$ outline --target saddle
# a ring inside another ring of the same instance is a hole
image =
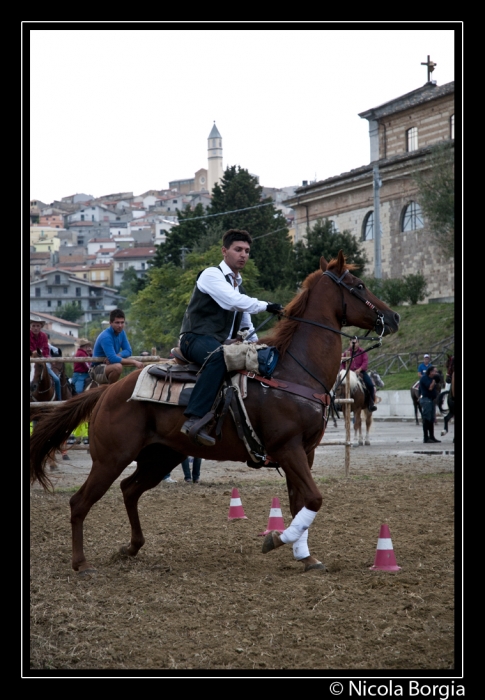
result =
[[[259,381],[265,386],[289,392],[318,403],[323,406],[325,425],[328,417],[328,407],[330,403],[330,395],[317,393],[307,387],[288,382],[265,377],[244,369],[228,371],[211,410],[204,416],[203,424],[209,432],[215,429],[215,438],[221,438],[223,424],[228,412],[232,415],[239,438],[244,442],[249,455],[248,466],[259,468],[263,466],[276,466],[267,455],[263,445],[252,426],[244,404],[247,393],[247,379]],[[191,392],[197,380],[202,365],[188,361],[178,347],[171,349],[171,359],[166,362],[148,365],[140,372],[131,400],[153,401],[187,407]]]

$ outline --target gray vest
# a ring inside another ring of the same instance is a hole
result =
[[[197,334],[210,336],[222,343],[227,339],[234,319],[234,326],[231,338],[235,338],[240,326],[242,316],[242,312],[223,309],[210,295],[202,292],[195,286],[192,295],[185,313],[180,331],[180,334],[191,332]],[[231,276],[227,274],[226,279],[231,286],[233,284]],[[245,291],[241,283],[239,287],[239,292],[245,294]],[[218,265],[218,269],[224,274]],[[197,280],[201,273],[198,273]]]

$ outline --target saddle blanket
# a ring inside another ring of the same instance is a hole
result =
[[[195,385],[195,381],[172,381],[170,376],[166,377],[158,377],[148,373],[149,368],[154,365],[147,364],[142,370],[138,378],[130,400],[149,401],[157,403],[169,404],[183,406],[187,405],[191,390]],[[176,369],[176,363],[167,362],[162,366]]]

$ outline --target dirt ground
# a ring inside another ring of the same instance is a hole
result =
[[[177,484],[162,484],[144,495],[139,506],[146,543],[135,559],[121,557],[117,550],[129,542],[129,526],[118,483],[92,508],[85,522],[85,547],[88,560],[97,567],[97,574],[81,578],[71,570],[71,555],[69,497],[84,481],[91,467],[87,449],[72,450],[52,473],[56,488],[55,495],[46,494],[37,484],[27,489],[30,518],[30,626],[24,609],[25,676],[121,677],[128,675],[154,677],[278,676],[282,672],[298,677],[325,676],[352,671],[357,676],[415,671],[419,675],[452,675],[460,664],[461,652],[455,636],[455,575],[462,570],[454,551],[455,528],[461,528],[461,510],[455,519],[455,502],[460,505],[461,469],[455,469],[454,426],[438,445],[422,444],[422,430],[410,421],[374,421],[370,447],[351,447],[349,476],[345,476],[345,447],[327,442],[345,438],[342,424],[337,428],[329,425],[312,470],[323,496],[323,504],[309,532],[310,552],[324,562],[328,571],[304,572],[288,545],[263,556],[261,534],[267,527],[273,498],[279,497],[285,526],[291,524],[285,481],[274,469],[255,470],[238,463],[203,461],[200,485],[185,484],[180,466],[171,473]],[[381,524],[388,524],[399,572],[372,571]],[[228,520],[232,488],[238,489],[246,519]]]

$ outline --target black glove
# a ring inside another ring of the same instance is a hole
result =
[[[278,314],[282,312],[284,307],[280,304],[276,303],[268,303],[266,311],[273,314]]]

